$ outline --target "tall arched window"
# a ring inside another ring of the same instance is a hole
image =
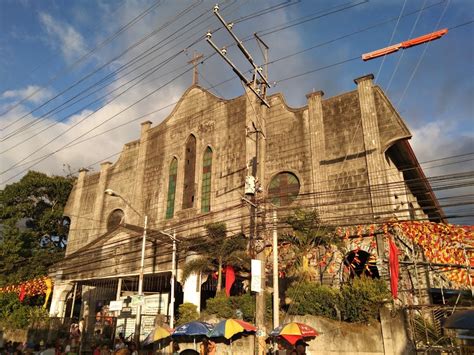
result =
[[[210,212],[211,185],[211,181],[212,159],[212,151],[210,147],[208,147],[204,153],[203,159],[202,182],[201,208],[201,212]]]
[[[185,161],[184,176],[183,199],[183,209],[192,208],[194,204],[195,196],[195,176],[196,154],[196,139],[194,135],[190,135],[186,143]]]
[[[170,165],[169,174],[169,179],[168,190],[167,201],[166,218],[169,219],[173,217],[174,213],[174,209],[176,189],[177,171],[178,162],[176,158],[173,158],[173,159]]]

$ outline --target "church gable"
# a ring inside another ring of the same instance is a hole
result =
[[[382,151],[384,152],[396,141],[403,139],[411,138],[411,134],[404,122],[392,104],[388,99],[380,87],[374,86],[374,98],[377,111],[378,126]]]
[[[359,100],[359,96],[357,91],[351,92],[336,96],[322,101],[323,116],[324,124],[325,152],[325,160],[338,162],[342,158],[346,157],[346,155],[359,154],[363,156],[364,150],[363,140],[359,138],[364,134],[361,125],[361,114]],[[354,134],[358,136],[354,140]]]

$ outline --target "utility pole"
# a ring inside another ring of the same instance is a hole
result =
[[[206,34],[206,40],[211,46],[226,62],[245,85],[255,96],[248,99],[251,110],[247,109],[246,132],[246,152],[251,156],[247,156],[247,162],[251,160],[251,170],[246,178],[245,194],[250,196],[250,200],[243,198],[250,206],[250,243],[249,251],[252,259],[257,259],[260,266],[259,274],[261,275],[258,290],[256,296],[256,316],[257,336],[256,353],[262,355],[266,353],[265,304],[265,297],[264,293],[266,280],[265,267],[266,258],[265,253],[265,240],[259,236],[258,224],[259,202],[257,195],[260,190],[260,186],[264,185],[264,164],[259,164],[260,155],[265,155],[265,146],[260,147],[260,133],[264,138],[264,119],[261,114],[264,106],[271,107],[266,100],[266,92],[270,85],[267,78],[268,46],[255,34],[258,43],[263,53],[265,64],[265,69],[257,65],[250,53],[232,30],[234,24],[225,21],[219,12],[219,5],[214,5],[213,12],[234,40],[239,49],[253,68],[253,76],[250,81],[245,76],[227,56],[227,48],[219,49],[211,39],[212,35],[211,31]],[[248,141],[251,133],[255,133],[255,148],[251,147],[252,143]],[[262,105],[253,105],[256,98]],[[253,130],[248,130],[251,123]],[[256,119],[248,119],[252,116]],[[258,128],[255,122],[259,122]]]
[[[175,301],[176,275],[177,245],[178,240],[176,238],[176,233],[174,230],[172,234],[163,231],[158,232],[166,236],[172,240],[172,267],[170,285],[171,290],[170,291],[170,306],[169,312],[170,316],[170,320],[169,322],[170,328],[174,328],[175,314],[174,315]]]
[[[215,4],[213,11],[216,16],[235,41],[238,47],[253,68],[253,79],[249,80],[245,76],[227,56],[227,49],[225,48],[219,49],[217,45],[211,40],[212,36],[211,32],[206,33],[206,40],[211,46],[231,67],[236,74],[253,93],[257,96],[261,103],[268,107],[271,107],[266,100],[265,93],[266,95],[266,88],[270,87],[266,74],[263,73],[263,68],[255,63],[253,58],[243,44],[232,30],[234,23],[227,23],[219,13],[219,6]],[[257,40],[263,44],[268,51],[268,46],[256,35]],[[265,90],[261,90],[257,85],[261,85],[265,86]],[[260,79],[256,80],[258,76]]]
[[[273,328],[279,327],[279,288],[278,265],[278,243],[277,220],[277,212],[275,209],[273,212],[273,239],[272,243],[273,255]]]

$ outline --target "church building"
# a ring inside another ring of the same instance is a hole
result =
[[[189,87],[168,117],[156,126],[149,121],[141,123],[141,133],[139,139],[124,144],[121,155],[115,163],[103,162],[99,172],[81,171],[71,193],[64,213],[70,220],[70,230],[65,259],[54,267],[55,284],[50,313],[60,317],[78,316],[92,318],[106,308],[117,317],[117,327],[122,326],[126,334],[134,329],[125,320],[133,318],[132,296],[136,294],[141,262],[142,237],[146,226],[147,236],[143,263],[145,304],[142,314],[142,333],[146,333],[156,313],[169,314],[172,261],[172,234],[179,242],[205,235],[205,226],[212,222],[225,221],[229,235],[239,233],[258,239],[272,238],[268,227],[275,209],[280,217],[298,207],[316,209],[323,223],[336,227],[382,222],[390,219],[444,221],[445,217],[409,143],[411,133],[395,108],[381,89],[373,83],[373,74],[355,79],[354,90],[326,99],[322,91],[307,93],[307,105],[297,108],[289,107],[280,93],[267,96],[269,107],[264,106],[251,91],[230,100],[217,97],[197,84]],[[178,251],[176,304],[191,302],[201,308],[202,294],[212,287],[210,278],[193,275],[184,281],[179,276],[184,261],[194,258],[193,252]],[[123,300],[122,310],[115,308],[118,300]]]

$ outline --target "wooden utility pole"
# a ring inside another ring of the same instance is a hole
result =
[[[239,49],[253,68],[253,76],[251,80],[246,77],[227,56],[227,50],[218,48],[211,39],[213,34],[209,31],[206,35],[206,40],[217,53],[223,58],[254,96],[248,96],[247,116],[246,123],[247,128],[246,147],[247,162],[251,161],[251,169],[246,177],[245,193],[250,196],[251,200],[244,198],[242,199],[250,205],[250,246],[249,251],[252,258],[252,264],[259,264],[260,279],[256,288],[256,321],[257,331],[256,354],[261,355],[266,354],[266,345],[265,340],[267,336],[265,325],[265,297],[264,293],[266,280],[265,267],[266,262],[264,237],[260,234],[258,228],[259,200],[257,196],[260,191],[260,186],[265,186],[263,179],[265,175],[264,170],[265,163],[259,165],[259,160],[265,161],[265,145],[260,142],[260,134],[264,137],[266,108],[271,107],[266,100],[266,92],[270,85],[267,78],[268,46],[256,34],[255,36],[263,53],[265,64],[264,68],[257,65],[249,52],[232,30],[234,24],[226,22],[219,13],[219,6],[215,5],[213,9],[215,15],[234,40]],[[255,133],[255,149],[249,135]],[[253,130],[249,130],[251,124]],[[260,105],[256,104],[258,99]]]

